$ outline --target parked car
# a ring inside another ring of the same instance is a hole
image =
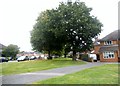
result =
[[[53,58],[58,58],[60,56],[56,55],[52,55]]]
[[[8,62],[8,59],[4,57],[0,57],[0,62]]]
[[[17,59],[18,62],[21,61],[29,60],[28,56],[22,56]]]
[[[34,56],[29,57],[30,60],[33,60],[38,59]]]

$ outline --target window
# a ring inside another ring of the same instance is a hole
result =
[[[107,45],[111,45],[112,43],[112,41],[105,41],[104,44]]]
[[[104,52],[103,55],[104,53],[104,58],[114,58],[114,52]]]

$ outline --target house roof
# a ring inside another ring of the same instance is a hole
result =
[[[99,50],[99,52],[110,51],[118,51],[118,45],[112,45],[110,46],[101,46]]]
[[[120,30],[116,30],[112,32],[106,36],[99,40],[100,41],[109,41],[116,40],[120,39],[120,34],[117,33],[120,33]]]

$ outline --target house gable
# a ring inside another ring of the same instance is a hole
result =
[[[120,40],[120,36],[118,36],[118,34],[119,30],[117,30],[109,34],[103,38],[99,40],[100,44],[101,45],[97,46],[95,44],[94,48],[97,53],[98,51],[97,55],[98,53],[100,57],[100,61],[103,62],[116,62],[120,61],[120,59],[118,58],[120,55],[120,46],[118,45],[120,42],[119,38]],[[97,49],[98,47],[99,49],[100,50]]]

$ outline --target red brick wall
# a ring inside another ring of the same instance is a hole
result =
[[[114,44],[118,44],[118,42],[119,41],[115,40],[111,42]],[[99,43],[103,46],[104,44],[103,40],[102,42]]]
[[[99,52],[100,46],[101,45],[95,45],[94,48],[94,53],[97,54],[99,53],[98,50]]]
[[[101,44],[99,45],[104,46],[104,42],[103,41],[99,43]]]
[[[113,41],[112,40],[113,44],[118,44],[118,41]]]

